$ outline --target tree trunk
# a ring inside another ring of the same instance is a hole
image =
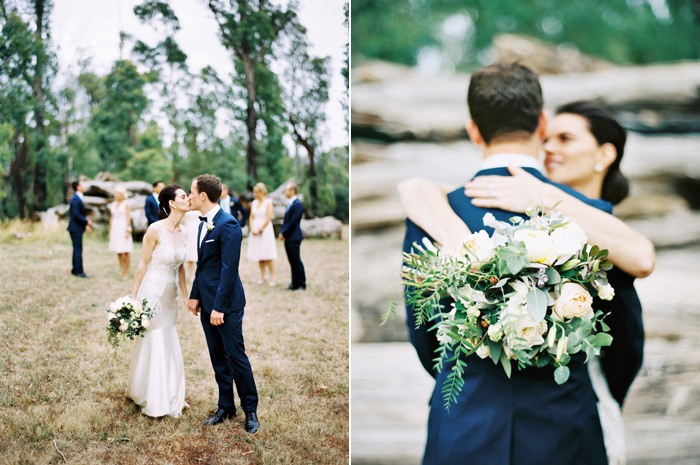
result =
[[[309,142],[308,137],[304,137],[299,131],[295,123],[294,118],[290,116],[289,121],[292,127],[293,135],[297,142],[303,146],[307,152],[309,163],[309,174],[308,172],[310,191],[310,206],[311,214],[315,216],[318,200],[317,181],[315,169],[315,147]]]
[[[23,219],[27,217],[26,204],[24,176],[25,172],[28,171],[29,158],[28,141],[26,135],[22,134],[16,130],[13,136],[13,144],[15,155],[14,159],[10,166],[9,175],[17,200],[19,218]]]
[[[45,209],[48,189],[47,182],[46,165],[43,161],[45,155],[43,152],[46,145],[45,108],[45,99],[42,88],[44,73],[44,69],[46,62],[42,59],[36,59],[35,74],[32,84],[33,93],[35,98],[35,116],[36,130],[38,134],[36,146],[34,148],[35,154],[38,155],[34,168],[34,180],[33,185],[34,201],[32,207],[32,211],[39,211]],[[35,35],[38,42],[43,43],[44,17],[45,4],[44,0],[35,0],[36,26],[36,30]]]
[[[257,171],[257,159],[256,134],[258,114],[255,105],[257,96],[256,91],[255,65],[250,56],[246,55],[242,55],[244,65],[247,95],[246,122],[247,133],[248,137],[246,154],[248,178],[246,184],[248,189],[252,189],[253,183],[258,180]]]

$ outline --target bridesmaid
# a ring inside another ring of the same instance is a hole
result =
[[[126,191],[123,187],[119,186],[115,189],[115,201],[109,205],[110,214],[109,239],[109,251],[117,253],[122,279],[128,278],[130,265],[130,253],[133,252],[133,246],[131,216],[131,207],[126,201]]]
[[[269,286],[275,286],[275,273],[274,262],[277,258],[277,252],[274,232],[272,224],[273,212],[273,204],[271,200],[266,198],[268,192],[266,186],[262,183],[257,183],[253,189],[255,199],[252,203],[250,214],[250,235],[248,240],[247,257],[249,261],[257,261],[259,264],[261,276],[259,283],[261,284],[269,280]],[[266,277],[266,269],[270,274]]]

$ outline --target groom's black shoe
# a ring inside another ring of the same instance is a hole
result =
[[[259,426],[259,421],[256,412],[249,412],[245,414],[245,428],[246,432],[253,434],[258,430]]]
[[[90,278],[90,276],[84,273],[84,272],[82,273],[73,273],[74,276],[82,278]]]
[[[204,425],[210,426],[215,425],[221,423],[225,420],[235,417],[235,411],[228,411],[219,408],[214,414],[214,415],[203,422]]]

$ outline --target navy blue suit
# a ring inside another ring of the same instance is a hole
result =
[[[231,215],[220,210],[213,219],[214,229],[208,230],[203,222],[200,225],[197,240],[204,235],[198,250],[198,262],[190,298],[199,300],[201,321],[205,334],[212,364],[219,389],[218,407],[229,412],[235,411],[233,383],[241,400],[241,406],[246,413],[257,410],[258,396],[251,366],[245,351],[242,329],[242,323],[246,301],[243,287],[239,275],[239,266],[242,236],[240,225]],[[223,325],[211,326],[210,317],[212,309],[225,314]]]
[[[468,357],[464,377],[464,385],[456,403],[451,406],[450,413],[445,410],[441,390],[444,381],[452,368],[451,364],[445,365],[440,373],[434,373],[432,360],[437,343],[434,333],[422,327],[416,329],[413,308],[407,305],[406,309],[410,340],[416,349],[422,364],[437,379],[431,401],[426,448],[423,465],[449,465],[467,463],[471,465],[606,465],[607,459],[594,392],[581,353],[573,358],[569,365],[571,372],[570,379],[561,386],[554,383],[552,367],[520,370],[514,366],[511,379],[507,378],[501,366],[475,356]],[[451,207],[472,231],[486,230],[490,235],[493,231],[483,225],[483,215],[490,211],[499,221],[506,221],[515,215],[509,212],[476,208],[460,187],[448,195]],[[413,243],[428,235],[408,219],[403,251],[410,251]],[[557,186],[570,194],[598,208],[610,211],[610,203],[591,200],[564,186]],[[475,176],[492,175],[510,175],[506,167],[479,171]],[[533,169],[525,168],[541,180],[548,182],[541,173]]]
[[[291,287],[295,289],[302,288],[306,288],[306,280],[304,267],[300,255],[300,245],[303,238],[303,234],[300,225],[303,213],[303,205],[297,198],[287,207],[284,217],[283,223],[280,232],[285,239],[284,241],[285,249],[288,259],[290,265],[292,278]]]
[[[67,230],[69,231],[73,247],[72,262],[72,268],[71,273],[75,275],[84,274],[82,258],[82,242],[85,231],[88,224],[87,211],[85,204],[78,194],[74,193],[69,202],[69,222]]]
[[[147,220],[149,226],[159,220],[158,212],[159,210],[159,203],[153,195],[149,195],[146,197],[145,208],[145,213]]]

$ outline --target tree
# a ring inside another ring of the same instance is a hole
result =
[[[221,42],[233,55],[236,72],[243,76],[245,99],[245,119],[247,136],[246,157],[249,189],[258,178],[258,127],[260,102],[259,93],[259,81],[261,73],[272,72],[268,68],[274,45],[282,32],[296,17],[296,2],[292,1],[285,8],[274,5],[270,0],[208,0],[208,5],[218,23]]]
[[[31,21],[23,18],[18,4],[0,0],[0,19],[2,23],[2,34],[0,38],[0,85],[3,90],[0,96],[0,122],[7,137],[4,142],[10,148],[4,150],[5,156],[12,154],[5,180],[9,191],[4,197],[1,215],[18,215],[23,218],[44,207],[47,199],[49,165],[57,163],[51,157],[47,142],[49,134],[52,116],[49,107],[52,101],[48,80],[54,61],[48,46],[48,37],[45,28],[51,5],[48,1],[36,0],[25,11],[31,11]]]
[[[304,30],[300,28],[293,37],[287,59],[289,66],[286,73],[286,81],[289,82],[286,94],[287,118],[294,140],[306,150],[308,159],[308,176],[310,196],[310,210],[315,213],[318,206],[318,182],[315,164],[315,157],[321,141],[320,135],[325,121],[325,107],[329,99],[329,82],[330,76],[329,65],[330,57],[311,57],[307,51]]]
[[[94,108],[90,123],[95,135],[95,142],[104,168],[115,173],[124,170],[130,157],[129,149],[135,148],[137,141],[137,134],[138,124],[149,103],[144,91],[145,81],[132,62],[125,60],[118,60],[104,80],[104,99]]]

